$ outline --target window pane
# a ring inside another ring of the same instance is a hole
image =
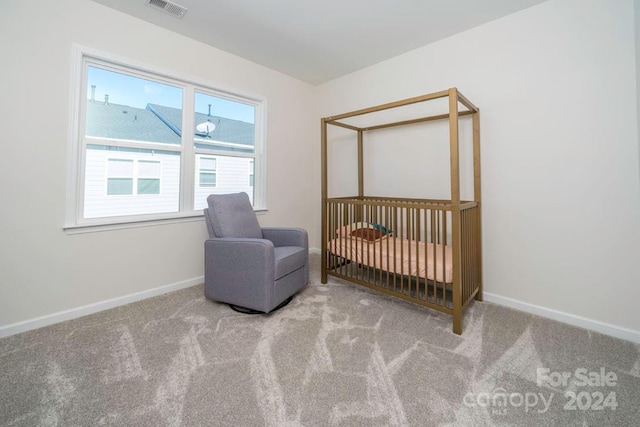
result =
[[[107,183],[107,195],[131,195],[133,192],[133,178],[108,178]]]
[[[194,140],[196,148],[206,148],[219,150],[245,152],[252,153],[255,149],[255,106],[249,104],[207,94],[196,92],[195,97],[195,119]]]
[[[138,163],[138,177],[159,177],[161,172],[160,161],[152,161],[140,160]]]
[[[216,185],[216,173],[202,172],[200,174],[200,186],[204,186],[213,187]]]
[[[181,156],[179,152],[101,145],[88,145],[86,153],[84,196],[84,218],[93,218],[179,212],[180,173]],[[110,176],[112,164],[119,168],[123,165],[135,165],[133,171],[138,174],[137,178],[131,174],[127,176]],[[127,194],[126,198],[113,196]],[[113,161],[115,156],[121,161]],[[149,194],[157,195],[150,198]],[[152,176],[142,176],[148,173]]]
[[[200,169],[215,170],[216,168],[216,159],[214,158],[206,158],[202,157],[200,161]]]
[[[86,110],[86,136],[176,144],[180,144],[182,109],[182,89],[173,86],[96,67],[90,65],[87,70],[88,74]]]
[[[160,179],[140,178],[142,179],[138,179],[138,184],[137,193],[140,195],[156,194],[160,194]]]
[[[133,177],[134,164],[133,160],[121,159],[109,159],[108,164],[108,173],[110,177]]]

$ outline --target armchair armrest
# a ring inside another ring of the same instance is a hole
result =
[[[266,239],[240,238],[210,238],[205,241],[205,294],[209,298],[234,304],[251,307],[253,302],[258,305],[254,309],[260,310],[264,303],[267,307],[272,303],[273,295],[273,283],[275,279],[275,256],[273,243]],[[234,286],[227,286],[232,282]]]
[[[246,277],[247,280],[254,280],[258,278],[256,276],[273,269],[275,260],[274,253],[274,246],[272,242],[266,239],[240,238],[210,238],[205,241],[205,266],[214,268],[219,276],[232,275],[236,280],[240,277]]]
[[[262,229],[263,237],[272,242],[275,247],[288,246],[299,246],[308,249],[308,235],[306,230],[301,228],[264,227]]]

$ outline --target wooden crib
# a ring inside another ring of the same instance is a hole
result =
[[[454,333],[462,334],[462,312],[473,299],[482,300],[482,263],[479,138],[479,110],[453,87],[449,90],[322,119],[322,166],[323,170],[322,233],[322,283],[327,283],[327,275],[333,276],[452,315]],[[374,197],[364,195],[363,168],[363,132],[376,129],[444,119],[449,119],[451,167],[451,200],[439,200],[408,198]],[[358,179],[359,195],[350,197],[328,198],[327,179],[327,125],[336,125],[358,132]],[[449,113],[406,121],[362,128],[338,121],[346,118],[449,96]],[[466,201],[460,200],[458,145],[458,116],[472,114],[473,132],[474,200]],[[465,109],[458,112],[460,103]]]

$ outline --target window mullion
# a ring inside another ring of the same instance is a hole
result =
[[[86,136],[84,139],[84,145],[103,145],[116,147],[133,148],[137,148],[149,150],[168,151],[176,152],[181,151],[180,147],[176,144],[171,144],[151,142],[143,141],[144,142],[98,137]]]
[[[184,86],[183,97],[182,122],[182,130],[181,143],[182,147],[181,172],[181,181],[180,212],[189,212],[194,210],[194,198],[196,170],[193,137],[193,133],[191,130],[195,128],[195,88],[191,85]]]
[[[253,159],[257,158],[255,153],[244,153],[232,152],[220,150],[197,148],[194,154],[199,154],[207,156],[215,156],[232,157],[236,157]]]
[[[76,130],[73,143],[74,148],[78,153],[78,157],[75,162],[71,162],[75,169],[76,179],[74,183],[76,198],[72,202],[75,206],[75,210],[76,214],[74,220],[76,224],[81,222],[84,217],[85,183],[86,147],[87,144],[85,136],[86,123],[85,119],[86,115],[86,102],[82,102],[87,99],[86,89],[86,85],[79,85],[74,96],[74,100],[73,119]],[[87,75],[86,58],[79,54],[79,62],[76,64],[75,77],[80,79],[81,82],[87,82]]]
[[[259,205],[254,204],[254,208],[266,209],[266,201],[267,197],[266,190],[266,160],[266,126],[264,122],[266,114],[266,103],[264,103],[256,106],[255,115],[255,130],[261,129],[261,131],[256,133],[254,161],[254,198],[258,201]]]
[[[139,171],[139,160],[134,160],[133,178],[132,189],[132,194],[134,195],[138,195],[138,191]]]

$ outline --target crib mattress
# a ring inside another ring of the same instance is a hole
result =
[[[420,277],[426,279],[439,282],[452,283],[453,279],[453,259],[451,247],[449,246],[387,236],[372,241],[347,235],[338,237],[328,242],[328,250],[335,255],[367,266],[397,274]]]

